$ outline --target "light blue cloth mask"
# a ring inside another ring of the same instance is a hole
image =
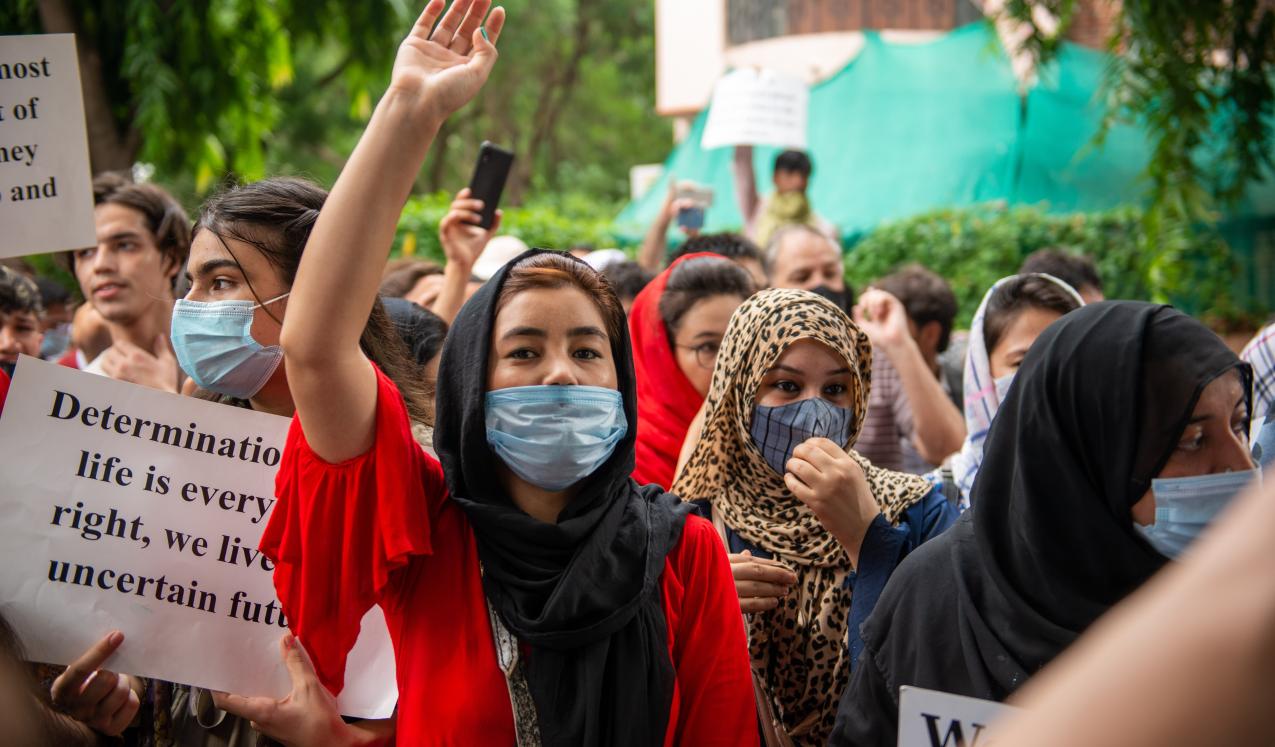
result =
[[[1246,470],[1180,478],[1154,479],[1151,483],[1156,505],[1155,523],[1149,526],[1134,525],[1156,550],[1168,558],[1176,559],[1225,508],[1239,493],[1259,476],[1259,470]]]
[[[171,340],[179,365],[202,389],[245,400],[254,396],[274,373],[283,357],[282,349],[277,345],[263,346],[251,336],[254,311],[290,295],[286,293],[258,304],[243,300],[203,302],[178,299],[174,305],[171,329]]]
[[[543,385],[506,388],[487,392],[485,396],[485,423],[488,443],[505,464],[522,479],[545,490],[561,491],[587,477],[610,458],[617,444],[627,434],[627,421],[620,392],[608,388],[573,385]]]

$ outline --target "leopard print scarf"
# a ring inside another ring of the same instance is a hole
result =
[[[815,339],[841,355],[853,372],[850,395],[855,415],[845,447],[862,468],[883,514],[892,523],[934,487],[923,478],[879,469],[849,448],[859,437],[870,389],[871,346],[866,335],[836,305],[810,292],[789,290],[769,290],[757,294],[740,306],[730,321],[713,373],[701,438],[672,490],[685,500],[709,500],[715,515],[745,540],[773,554],[798,574],[798,584],[776,609],[747,616],[752,668],[784,729],[795,744],[825,744],[832,729],[839,697],[848,680],[850,663],[846,646],[850,593],[846,581],[852,570],[840,545],[804,504],[794,498],[751,440],[750,429],[756,394],[765,374],[790,344],[801,339]]]

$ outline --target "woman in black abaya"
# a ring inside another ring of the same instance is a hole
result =
[[[897,570],[863,629],[865,646],[840,705],[831,745],[895,745],[900,686],[910,685],[985,699],[1004,700],[1073,641],[1100,616],[1166,564],[1166,545],[1152,537],[1157,517],[1151,480],[1226,473],[1252,468],[1247,449],[1250,376],[1248,369],[1207,327],[1171,308],[1136,302],[1110,302],[1079,309],[1050,326],[1031,349],[990,431],[982,469],[973,487],[972,507],[950,531],[918,549]]]

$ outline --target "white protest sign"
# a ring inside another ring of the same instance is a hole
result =
[[[807,146],[809,88],[800,79],[769,70],[738,69],[722,77],[715,86],[700,146],[705,149],[737,145],[769,145],[803,149]]]
[[[275,502],[274,477],[289,427],[288,419],[136,386],[23,356],[18,364],[0,422],[0,605],[34,661],[68,664],[109,631],[121,629],[126,640],[106,665],[115,671],[247,695],[285,696],[291,687],[278,650],[286,624],[272,584],[272,564],[256,548]],[[388,717],[396,701],[394,658],[383,614],[375,607],[364,617],[362,634],[351,656],[339,705],[348,716]]]
[[[74,34],[51,34],[27,36],[0,36],[0,227],[0,258],[93,246],[95,242],[92,186],[84,110]]]
[[[987,728],[996,720],[1018,709],[996,702],[904,685],[900,690],[899,724],[897,747],[987,747],[990,743],[986,737]]]

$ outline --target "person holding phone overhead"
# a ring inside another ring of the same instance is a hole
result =
[[[386,615],[395,651],[399,702],[394,739],[398,744],[693,745],[756,744],[755,715],[742,628],[727,559],[710,526],[661,489],[638,487],[628,476],[634,460],[635,384],[623,311],[600,275],[579,260],[549,252],[529,252],[505,266],[460,310],[444,349],[438,384],[434,461],[412,439],[401,394],[358,348],[361,321],[372,302],[402,206],[441,122],[475,95],[492,69],[506,13],[486,0],[456,0],[444,15],[442,0],[432,0],[399,50],[389,87],[318,217],[293,287],[280,340],[297,413],[279,470],[276,505],[261,546],[276,564],[275,585],[289,621],[325,687],[261,707],[262,714],[289,712],[296,700],[328,702],[344,683],[346,659],[366,610],[377,603]],[[330,705],[321,719],[310,718],[287,743],[339,743],[344,735]]]

